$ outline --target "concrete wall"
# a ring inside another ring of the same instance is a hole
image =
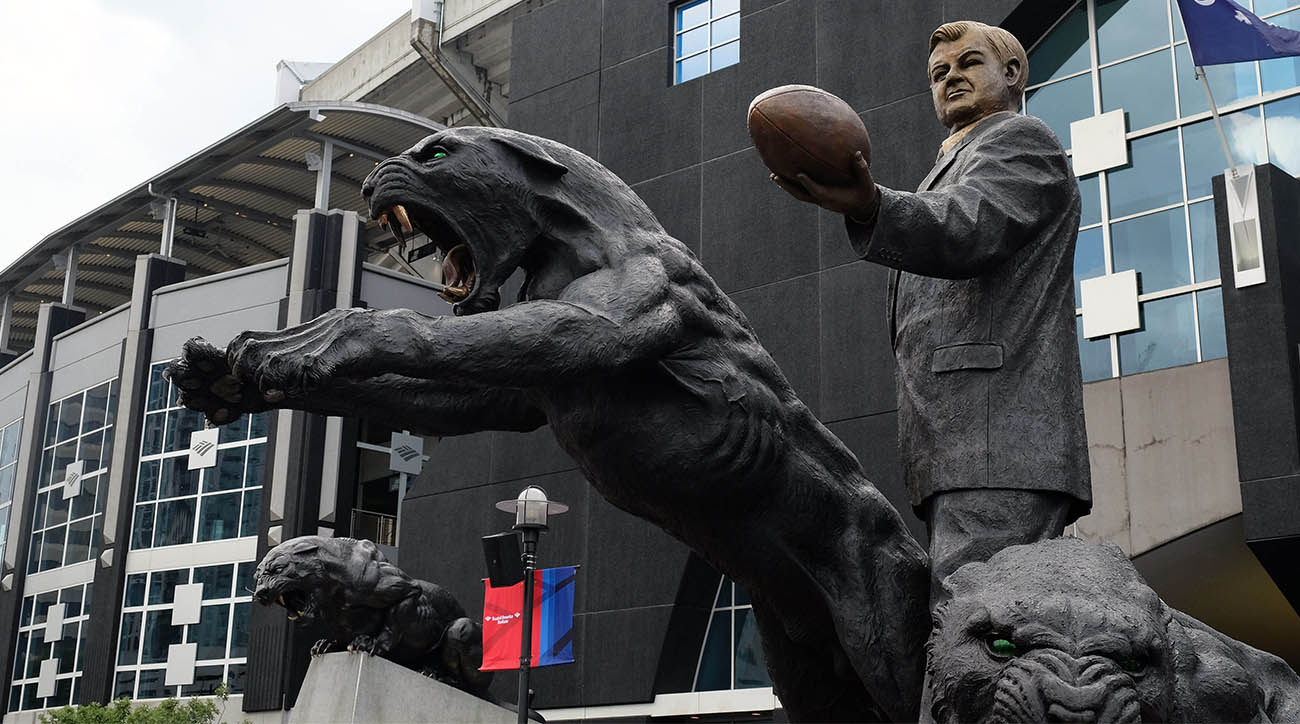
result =
[[[446,43],[463,34],[474,27],[524,2],[524,0],[446,0],[443,11],[443,23],[442,42]]]
[[[423,62],[410,44],[410,17],[408,13],[404,13],[388,26],[335,64],[328,70],[302,88],[300,97],[303,101],[326,100],[356,100],[383,84],[412,62]]]
[[[1084,538],[1114,542],[1132,557],[1242,512],[1227,358],[1087,384],[1083,390],[1093,478],[1094,511],[1077,522],[1077,533]]]

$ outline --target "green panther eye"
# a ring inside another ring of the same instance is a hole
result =
[[[447,156],[448,154],[444,152],[438,152],[434,154],[432,158],[436,160],[437,159],[443,158]]]
[[[1139,656],[1124,659],[1119,662],[1122,669],[1129,673],[1139,673],[1146,669],[1147,663],[1145,659]]]
[[[988,640],[987,644],[989,651],[996,656],[1003,657],[1013,657],[1017,655],[1018,649],[1014,643],[1004,638],[997,638]]]

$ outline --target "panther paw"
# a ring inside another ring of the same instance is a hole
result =
[[[181,358],[168,364],[162,374],[178,388],[180,405],[202,412],[209,421],[217,425],[228,424],[238,419],[242,414],[260,412],[270,408],[256,388],[241,381],[234,376],[228,363],[226,353],[197,336],[184,344]]]
[[[370,655],[374,655],[378,653],[384,653],[381,648],[378,638],[363,634],[354,638],[347,648],[349,652],[353,652],[366,653]]]
[[[316,657],[327,653],[334,647],[335,642],[329,639],[319,639],[312,647],[310,651],[311,656]]]

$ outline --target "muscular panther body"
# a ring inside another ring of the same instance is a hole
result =
[[[254,600],[263,605],[281,604],[298,625],[320,624],[330,632],[330,637],[317,642],[311,653],[318,656],[344,644],[348,650],[375,654],[491,701],[488,689],[493,674],[478,671],[482,658],[481,625],[466,617],[464,609],[448,591],[434,583],[411,578],[387,560],[372,541],[302,535],[272,548],[256,568]]]
[[[1001,724],[1043,722],[1093,722],[1100,724],[1135,722],[1300,722],[1300,679],[1281,659],[1230,639],[1161,602],[1118,547],[1065,538],[1005,549],[985,563],[967,564],[944,581],[952,598],[935,611],[935,631],[928,647],[935,722]]]
[[[684,245],[669,236],[641,200],[604,166],[562,144],[504,129],[456,128],[440,132],[375,168],[363,189],[374,217],[421,230],[446,253],[444,269],[457,316],[432,318],[406,310],[341,309],[285,331],[241,333],[224,352],[194,340],[169,373],[182,390],[182,401],[221,424],[245,412],[275,407],[385,419],[389,424],[435,435],[455,435],[487,430],[532,430],[546,423],[598,491],[612,504],[665,528],[750,592],[776,691],[793,721],[915,720],[923,674],[923,647],[928,631],[926,556],[882,494],[866,479],[855,457],[802,404],[741,313]],[[499,288],[517,268],[527,274],[517,304],[498,310]]]

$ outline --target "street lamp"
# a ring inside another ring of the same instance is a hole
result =
[[[528,486],[516,498],[497,502],[496,507],[505,512],[514,512],[516,517],[513,529],[520,532],[523,543],[522,561],[524,569],[521,642],[520,647],[520,671],[517,701],[517,724],[526,724],[528,707],[528,682],[531,664],[532,606],[536,560],[536,552],[541,533],[548,529],[548,515],[566,513],[568,506],[548,499],[544,490],[536,486]]]

